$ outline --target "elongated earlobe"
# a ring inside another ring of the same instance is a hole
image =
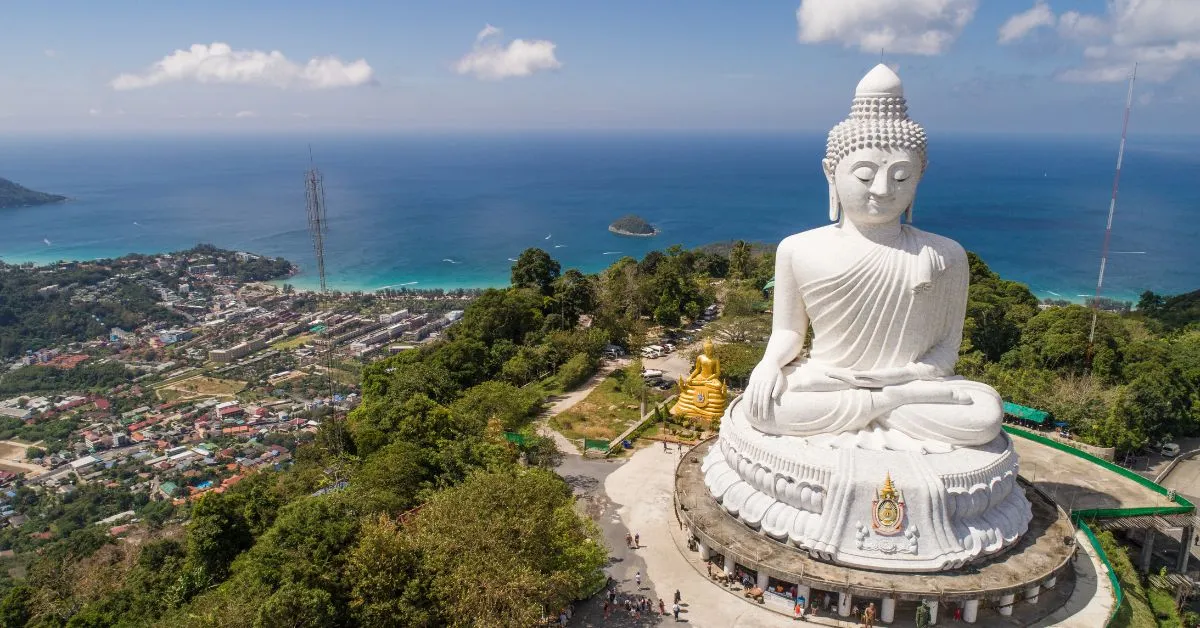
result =
[[[841,209],[839,200],[836,189],[833,185],[829,185],[829,218],[831,222],[838,222],[840,219]]]
[[[913,220],[913,204],[911,203],[905,211],[905,219],[908,224],[912,224]]]

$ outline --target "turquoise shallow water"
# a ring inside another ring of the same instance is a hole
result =
[[[287,257],[305,269],[293,282],[303,287],[314,286],[312,244],[306,230],[303,181],[310,141],[325,176],[328,201],[327,267],[332,288],[373,289],[389,286],[480,287],[507,283],[510,261],[528,246],[541,246],[567,266],[596,272],[622,255],[638,255],[676,243],[688,246],[738,238],[775,242],[788,234],[824,224],[827,188],[819,167],[824,138],[809,134],[570,134],[322,136],[252,136],[123,138],[0,138],[0,175],[36,189],[71,196],[70,204],[0,211],[0,258],[10,262],[82,259],[187,248],[199,242]],[[940,137],[933,135],[930,169],[920,187],[915,213],[917,226],[955,238],[1003,275],[1029,284],[1039,295],[1072,298],[1093,292],[1116,154],[1115,138],[1055,138]],[[1197,139],[1133,139],[1126,154],[1105,293],[1130,299],[1144,289],[1173,293],[1199,288],[1200,153]],[[627,212],[644,216],[663,232],[654,239],[621,238],[606,231],[608,223]]]

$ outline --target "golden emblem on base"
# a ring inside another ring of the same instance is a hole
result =
[[[703,353],[697,356],[694,368],[687,378],[680,377],[678,381],[679,394],[677,401],[670,411],[671,416],[696,419],[708,421],[710,425],[717,423],[724,412],[727,398],[727,389],[725,384],[720,378],[720,361],[714,355],[714,348],[711,339],[705,339]]]
[[[877,534],[888,536],[899,534],[903,526],[905,510],[905,504],[902,492],[896,488],[888,471],[883,486],[877,490],[877,497],[872,503],[872,527]]]

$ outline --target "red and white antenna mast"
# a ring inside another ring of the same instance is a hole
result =
[[[1093,313],[1088,342],[1088,351],[1089,361],[1092,353],[1101,295],[1109,250],[1113,221],[1118,194],[1118,190],[1129,119],[1131,110],[1133,90],[1137,67],[1135,62],[1129,82],[1122,132],[1107,219],[1095,296],[1092,303]]]

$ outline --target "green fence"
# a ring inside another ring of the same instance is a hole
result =
[[[1091,544],[1096,551],[1101,561],[1106,568],[1107,574],[1114,591],[1115,601],[1113,613],[1110,615],[1109,624],[1112,620],[1118,612],[1124,600],[1123,590],[1119,582],[1119,579],[1112,565],[1098,540],[1088,524],[1082,520],[1078,520],[1077,523],[1079,527],[1085,534]]]
[[[1084,459],[1122,476],[1158,494],[1166,496],[1170,493],[1166,488],[1141,475],[1079,449],[1032,432],[1009,425],[1004,425],[1003,429],[1010,434],[1034,441]],[[1178,506],[1151,507],[1127,509],[1106,509],[1077,510],[1072,513],[1087,518],[1107,518],[1137,516],[1187,514],[1195,510],[1194,504],[1177,494],[1171,498]]]
[[[1176,505],[1172,506],[1134,508],[1090,509],[1073,510],[1070,514],[1072,521],[1083,531],[1102,562],[1105,566],[1114,591],[1115,601],[1114,609],[1105,626],[1111,625],[1124,600],[1124,594],[1116,574],[1105,552],[1085,520],[1094,519],[1144,516],[1190,514],[1195,511],[1195,506],[1187,499],[1177,494],[1173,494],[1164,487],[1134,472],[1079,449],[1029,431],[1005,424],[1002,428],[1011,435],[1021,437],[1084,459],[1122,476],[1160,495],[1169,496]]]

